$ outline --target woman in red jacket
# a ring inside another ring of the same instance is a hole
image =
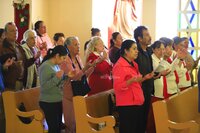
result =
[[[112,65],[109,60],[107,52],[105,51],[105,47],[103,42],[101,38],[97,36],[93,37],[88,45],[88,47],[86,51],[86,63],[91,62],[92,64],[95,60],[95,62],[99,62],[94,69],[93,73],[89,76],[89,85],[91,89],[91,91],[87,94],[90,95],[95,94],[103,91],[108,90],[113,88],[112,84],[112,80],[111,75]]]
[[[142,105],[144,101],[144,97],[142,88],[141,87],[141,82],[142,82],[153,77],[153,73],[146,74],[143,78],[139,71],[137,63],[133,60],[137,58],[138,54],[137,46],[135,42],[131,40],[127,40],[122,43],[121,50],[120,52],[121,56],[115,65],[113,69],[114,90],[115,91],[116,99],[116,104],[118,107],[119,115],[120,127],[119,125],[120,133],[142,133],[142,126],[141,124],[143,120],[141,119],[141,115]]]

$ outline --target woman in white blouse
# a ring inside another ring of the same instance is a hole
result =
[[[162,59],[163,55],[165,51],[163,50],[165,50],[164,43],[163,45],[160,41],[156,41],[152,44],[151,48],[152,47],[153,52],[152,56],[153,68],[155,72],[155,74],[160,73],[155,69],[158,69],[158,67]],[[154,92],[154,96],[157,98],[162,98],[160,99],[164,98],[163,93],[163,86],[164,88],[163,81],[163,76],[160,75],[159,78],[155,79],[154,82],[154,88],[155,86],[154,90],[155,88]]]
[[[172,95],[177,93],[178,92],[179,92],[178,84],[179,82],[178,74],[176,70],[177,65],[178,66],[180,59],[186,58],[185,57],[185,56],[184,52],[180,51],[181,50],[177,51],[177,55],[175,59],[173,61],[170,57],[172,56],[173,52],[172,46],[173,42],[171,39],[164,37],[159,40],[164,44],[165,50],[163,58],[164,59],[160,62],[158,70],[159,69],[160,69],[159,71],[163,69],[165,70],[168,69],[170,70],[170,72],[167,76],[166,74],[166,83],[167,93],[165,90],[165,94],[162,94],[166,96],[164,97],[167,98]]]

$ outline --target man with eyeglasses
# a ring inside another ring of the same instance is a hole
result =
[[[1,43],[0,41],[0,56],[3,56],[8,54],[13,55],[13,59],[15,59],[15,61],[13,61],[12,65],[8,66],[10,67],[3,68],[3,80],[5,89],[3,90],[8,90],[15,91],[23,89],[23,82],[24,70],[25,58],[25,54],[22,48],[16,41],[18,37],[18,31],[16,25],[12,22],[8,22],[5,26],[5,37]],[[0,113],[0,123],[1,127],[0,129],[0,133],[4,133],[5,131],[5,119],[3,109],[2,110]],[[1,94],[0,97],[2,100]],[[1,107],[3,107],[2,105]]]
[[[25,87],[23,85],[24,71],[25,61],[26,59],[25,54],[23,49],[16,41],[18,37],[18,30],[14,22],[8,22],[5,26],[5,38],[0,46],[0,55],[6,54],[9,53],[14,54],[16,57],[16,61],[6,70],[4,70],[4,76],[5,90],[12,90],[14,91],[21,90]]]

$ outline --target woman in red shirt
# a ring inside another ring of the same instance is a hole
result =
[[[141,115],[142,106],[141,106],[144,102],[144,98],[143,91],[141,87],[141,82],[142,82],[153,77],[153,73],[146,74],[143,78],[139,71],[137,63],[133,60],[137,58],[138,54],[137,46],[135,42],[131,40],[127,40],[122,43],[121,50],[120,52],[121,56],[114,66],[113,71],[114,89],[116,97],[116,104],[118,107],[119,115],[120,127],[119,125],[120,133],[141,133],[142,131],[142,126],[141,124],[143,120],[141,118],[142,113]]]
[[[88,45],[88,47],[86,51],[86,63],[91,62],[91,63],[95,62],[99,62],[94,69],[93,73],[89,76],[89,85],[91,89],[91,91],[87,94],[90,95],[95,94],[103,91],[108,90],[113,88],[112,84],[112,80],[111,75],[112,65],[109,60],[107,52],[105,51],[105,47],[103,42],[101,38],[97,36],[96,36],[94,37],[93,37]]]

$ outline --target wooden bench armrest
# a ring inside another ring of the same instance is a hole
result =
[[[113,116],[106,116],[99,118],[95,118],[88,115],[87,116],[87,120],[92,123],[97,124],[105,122],[106,124],[106,126],[111,127],[113,127],[115,124],[115,120]]]
[[[189,133],[198,133],[199,129],[199,124],[198,124],[194,121],[190,121],[182,123],[178,123],[168,120],[168,127],[172,129],[183,130],[188,129],[189,127],[190,131]]]
[[[43,114],[40,110],[36,110],[25,112],[23,112],[18,109],[16,109],[16,114],[17,116],[26,117],[34,117],[34,119],[40,121],[44,119],[44,115]]]

